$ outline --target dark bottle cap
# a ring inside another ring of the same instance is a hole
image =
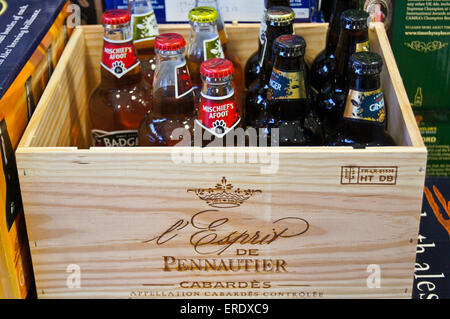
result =
[[[185,39],[180,34],[174,33],[165,33],[157,36],[154,43],[154,48],[161,51],[176,51],[184,48],[186,44]]]
[[[383,65],[383,61],[382,57],[378,54],[373,52],[359,52],[353,54],[350,58],[349,63],[349,67],[351,72],[358,75],[375,75],[381,73]]]
[[[366,11],[350,9],[345,11],[341,14],[341,25],[343,29],[352,30],[367,30],[369,25],[369,15]]]
[[[117,9],[113,9],[105,12],[104,13],[102,17],[102,24],[107,25],[122,25],[130,22],[131,18],[130,14],[127,10]]]
[[[275,42],[274,47],[274,53],[283,57],[297,57],[305,55],[306,44],[305,40],[301,36],[289,34],[283,35],[278,37]]]
[[[204,61],[201,65],[200,71],[201,75],[205,76],[205,77],[218,79],[219,78],[225,78],[233,75],[234,71],[234,67],[231,61],[226,59],[218,58],[214,58],[209,60]]]
[[[289,7],[281,6],[273,6],[267,10],[265,18],[266,18],[266,22],[268,25],[277,27],[280,26],[286,26],[294,23],[295,18],[295,14],[293,10]]]

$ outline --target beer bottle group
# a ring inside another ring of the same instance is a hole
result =
[[[384,60],[377,54],[370,52],[368,28],[369,14],[358,9],[358,0],[335,0],[331,2],[330,19],[326,48],[313,61],[310,68],[304,59],[308,49],[306,40],[294,30],[295,14],[287,0],[266,0],[264,16],[261,23],[257,50],[247,60],[244,73],[239,56],[234,53],[217,0],[195,0],[195,7],[186,14],[191,28],[188,39],[177,33],[160,33],[150,0],[130,0],[129,10],[108,10],[103,14],[104,38],[100,83],[93,91],[89,103],[92,146],[122,147],[127,146],[183,146],[192,147],[251,146],[248,138],[250,130],[259,134],[259,139],[271,140],[271,146],[348,146],[361,147],[394,145],[394,141],[386,132],[388,107],[385,103],[380,77]]]

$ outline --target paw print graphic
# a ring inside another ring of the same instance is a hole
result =
[[[114,71],[116,74],[120,74],[124,72],[125,68],[125,64],[121,61],[115,61],[114,63],[113,61],[112,67]]]
[[[214,129],[217,134],[221,134],[225,133],[225,131],[227,127],[226,123],[222,120],[218,120],[213,123],[213,125]]]

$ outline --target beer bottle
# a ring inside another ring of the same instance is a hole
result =
[[[279,128],[279,146],[295,146],[310,145],[318,143],[317,138],[305,125],[305,118],[309,116],[310,104],[310,96],[307,70],[304,58],[306,43],[302,37],[295,35],[282,35],[276,39],[274,46],[274,52],[276,56],[270,82],[268,93],[268,100],[269,104],[267,116],[259,120],[258,123],[263,129],[275,128]],[[270,137],[270,130],[265,131]]]
[[[202,146],[235,146],[235,140],[234,129],[241,126],[241,120],[239,100],[235,97],[235,90],[232,82],[234,69],[232,62],[228,60],[219,58],[215,58],[203,62],[201,66],[202,87],[200,101],[198,108],[198,116],[196,120],[196,134],[202,137]],[[232,139],[234,145],[228,145],[226,137],[229,133],[233,134]],[[243,140],[241,146],[245,146],[245,140]]]
[[[293,25],[295,17],[294,11],[290,7],[275,6],[268,9],[266,13],[266,18],[267,28],[265,36],[263,48],[261,52],[259,63],[261,70],[257,78],[248,89],[245,106],[245,116],[246,126],[261,127],[260,125],[256,123],[257,119],[265,118],[268,104],[267,95],[270,78],[272,73],[274,57],[273,52],[273,45],[276,38],[281,35],[294,33],[294,27]]]
[[[368,20],[369,16],[367,12],[360,10],[351,10],[344,11],[341,15],[341,31],[335,55],[335,67],[330,81],[327,86],[322,87],[322,89],[316,96],[316,103],[317,112],[324,123],[324,127],[328,142],[334,141],[341,121],[348,90],[348,83],[347,79],[348,67],[348,62],[351,55],[356,52],[369,51],[368,24]]]
[[[253,53],[249,58],[245,66],[245,87],[247,90],[250,86],[256,79],[261,70],[259,63],[259,56],[264,44],[264,40],[265,34],[267,27],[265,16],[267,9],[273,6],[283,6],[290,7],[290,0],[265,0],[264,2],[265,8],[262,20],[261,21],[259,36],[258,46],[258,50]]]
[[[230,45],[229,40],[228,34],[225,27],[224,21],[219,8],[218,0],[196,0],[196,7],[203,6],[212,8],[216,10],[218,14],[217,25],[219,35],[225,59],[226,59],[232,62],[234,67],[234,72],[233,81],[236,86],[236,92],[238,97],[242,99],[242,93],[240,93],[244,91],[244,77],[242,64],[238,56],[235,55]],[[239,102],[242,103],[243,101]]]
[[[156,65],[154,47],[154,39],[159,33],[156,17],[150,0],[129,0],[129,6],[131,7],[132,21],[132,28],[134,43],[138,59],[141,63],[141,68],[142,72],[151,84],[153,81],[154,72]]]
[[[9,232],[17,216],[23,208],[18,174],[14,150],[9,135],[5,119],[3,114],[0,114],[0,146],[2,165],[5,181],[5,202],[6,224],[7,231]]]
[[[358,9],[358,0],[332,0],[334,1],[329,1],[324,4],[325,7],[332,7],[332,11],[328,30],[325,50],[318,55],[311,66],[311,85],[314,90],[319,92],[330,85],[331,78],[334,72],[335,62],[335,53],[337,46],[341,28],[341,13],[348,9]]]
[[[110,147],[123,146],[136,146],[138,142],[138,128],[143,118],[151,107],[151,86],[142,74],[139,61],[137,60],[132,38],[130,22],[131,18],[127,10],[114,9],[106,11],[103,15],[102,21],[104,25],[104,36],[103,55],[101,65],[101,82],[90,98],[89,107],[92,130],[92,146],[106,146]]]
[[[189,12],[189,19],[191,27],[191,31],[189,41],[187,62],[188,60],[188,67],[191,73],[191,77],[194,85],[197,89],[201,89],[202,83],[200,72],[200,67],[203,61],[215,58],[223,58],[225,57],[222,45],[220,39],[217,26],[218,14],[216,10],[210,7],[196,7]]]
[[[146,116],[140,125],[139,134],[140,146],[173,146],[181,142],[181,135],[173,136],[173,132],[177,129],[181,128],[187,130],[191,138],[191,141],[183,141],[184,146],[192,145],[194,134],[193,130],[194,126],[194,93],[192,83],[184,55],[186,43],[184,39],[181,35],[174,33],[167,33],[156,36],[155,45],[155,50],[157,57],[157,64],[153,86],[152,103],[152,110]]]
[[[383,60],[378,54],[370,52],[360,52],[352,55],[349,62],[350,72],[349,90],[344,111],[342,129],[335,145],[342,145],[359,147],[372,146],[395,145],[392,139],[386,132],[386,110],[380,78],[380,74],[382,70]]]

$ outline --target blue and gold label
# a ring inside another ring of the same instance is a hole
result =
[[[269,99],[306,99],[307,97],[304,76],[304,72],[285,72],[278,70],[274,68],[270,80]]]
[[[370,44],[368,40],[364,42],[360,42],[356,43],[355,53],[356,52],[369,52],[370,50]]]
[[[345,118],[384,123],[385,119],[385,107],[383,93],[380,87],[379,89],[373,91],[369,91],[363,92],[354,90],[350,90],[347,99],[344,115]]]

